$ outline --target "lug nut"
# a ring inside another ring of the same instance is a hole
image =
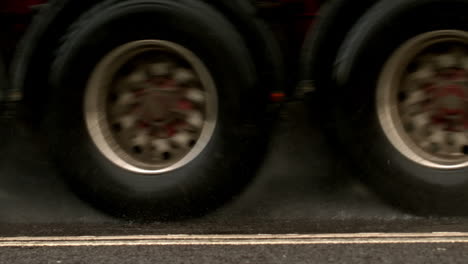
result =
[[[427,79],[432,77],[433,75],[434,77],[434,71],[431,66],[426,65],[426,66],[420,68],[415,72],[409,75],[409,79],[416,81],[419,81]]]
[[[128,81],[132,83],[137,83],[145,81],[148,78],[143,70],[138,70],[136,71],[135,71],[128,76]]]
[[[165,139],[157,139],[152,141],[152,145],[156,150],[159,153],[169,152],[171,149],[170,143],[169,140]]]
[[[454,141],[456,145],[461,146],[468,145],[468,140],[465,133],[453,133],[453,141]]]
[[[135,102],[135,98],[136,99],[134,94],[130,92],[127,92],[123,93],[118,97],[117,104],[122,105],[127,105],[132,103]]]
[[[150,65],[149,70],[151,74],[157,76],[161,76],[168,75],[170,71],[171,65],[172,64],[165,62],[167,63],[157,63]]]
[[[173,79],[178,83],[185,83],[190,81],[194,79],[195,77],[194,73],[191,71],[183,68],[179,68],[175,70],[173,74]]]
[[[445,133],[441,130],[435,130],[433,134],[432,135],[428,137],[428,139],[435,143],[443,143],[445,141],[446,137],[446,133]]]
[[[146,145],[148,143],[149,139],[149,138],[146,132],[145,131],[141,131],[137,133],[136,137],[132,140],[135,145]]]
[[[457,64],[457,59],[456,55],[452,54],[442,54],[444,55],[435,56],[434,58],[437,65],[441,68],[448,68],[455,67]]]
[[[188,124],[189,124],[197,128],[201,128],[203,125],[203,118],[202,114],[198,111],[190,111],[186,120]]]
[[[192,135],[190,133],[186,132],[177,133],[177,134],[170,139],[179,146],[184,147],[190,147],[190,143],[193,139]]]
[[[419,89],[419,90],[414,91],[410,93],[409,94],[407,98],[404,102],[404,104],[408,105],[415,104],[422,101],[426,99],[427,96],[424,90]]]
[[[136,120],[136,119],[135,115],[131,114],[121,117],[120,122],[119,122],[124,129],[127,129],[131,127],[135,124]]]
[[[205,98],[204,92],[198,89],[195,88],[191,88],[187,90],[186,94],[186,98],[193,102],[200,103],[204,102]]]
[[[422,127],[429,123],[430,119],[429,120],[429,115],[426,113],[423,113],[416,115],[412,117],[412,120],[415,127],[418,128]]]

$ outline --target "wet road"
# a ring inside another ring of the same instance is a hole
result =
[[[259,174],[251,185],[230,203],[213,213],[201,218],[170,223],[141,224],[126,222],[104,215],[79,199],[69,191],[48,157],[43,136],[25,123],[8,120],[1,121],[3,127],[0,138],[0,237],[40,236],[126,235],[207,234],[305,234],[383,232],[457,232],[468,231],[468,218],[428,218],[412,216],[386,205],[364,186],[355,180],[349,167],[330,150],[320,129],[311,123],[301,102],[287,104],[275,129],[270,151]],[[455,263],[466,258],[466,244],[423,244],[399,244],[388,246],[377,244],[353,245],[318,245],[194,246],[64,247],[45,248],[41,247],[22,247],[0,248],[0,260],[5,262],[18,256],[26,264],[31,259],[42,259],[41,263],[113,262],[111,258],[122,260],[126,255],[128,263],[154,263],[157,257],[161,260],[173,259],[177,263],[262,263],[340,262],[359,263],[392,262],[427,263],[440,263],[441,258],[448,258],[445,262]]]
[[[125,247],[104,247],[30,248],[26,249],[16,248],[2,249],[2,257],[5,263],[105,263],[247,263],[371,263],[465,263],[468,256],[468,246],[449,243],[447,244],[426,244],[409,246],[400,244],[382,245],[292,245],[258,246],[164,246],[157,247],[149,246],[135,247],[131,248]]]

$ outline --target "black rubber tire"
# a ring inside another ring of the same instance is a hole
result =
[[[7,75],[6,64],[3,58],[3,55],[0,49],[0,100],[4,99],[4,95],[7,88],[8,88],[9,84],[8,76]]]
[[[333,78],[333,67],[341,44],[352,27],[359,19],[363,13],[373,5],[378,0],[364,0],[360,1],[338,0],[327,1],[321,6],[317,20],[310,29],[304,42],[301,54],[301,80],[311,80],[320,93],[323,90],[331,89],[334,87]]]
[[[93,8],[82,16],[71,28],[57,56],[52,68],[53,98],[48,117],[47,126],[56,159],[73,188],[82,197],[98,207],[113,215],[145,220],[166,220],[197,216],[213,210],[237,194],[252,177],[263,156],[268,135],[264,118],[268,97],[266,87],[257,87],[255,68],[244,40],[221,14],[203,2],[187,0],[129,0],[104,8]],[[107,53],[121,44],[140,39],[162,39],[177,43],[191,50],[205,63],[212,75],[217,86],[219,105],[217,125],[213,136],[208,145],[196,159],[179,169],[160,175],[141,175],[127,171],[115,166],[100,153],[88,135],[83,116],[83,96],[87,80],[96,63]]]
[[[336,73],[341,84],[339,88],[330,92],[329,101],[334,111],[331,117],[336,121],[335,126],[343,149],[350,154],[353,161],[363,172],[363,179],[373,187],[386,199],[395,205],[419,214],[464,215],[468,213],[468,168],[448,170],[438,170],[416,164],[405,157],[389,142],[379,124],[376,107],[376,82],[383,65],[397,48],[412,37],[429,31],[445,29],[456,29],[468,31],[468,17],[465,13],[468,9],[468,0],[386,0],[379,3],[367,12],[350,32],[341,49],[338,59]]]

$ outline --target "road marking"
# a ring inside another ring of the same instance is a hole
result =
[[[410,244],[447,243],[468,243],[468,233],[456,232],[440,232],[436,233],[367,233],[345,234],[275,234],[239,235],[153,235],[127,236],[73,236],[51,237],[6,237],[0,238],[0,247],[58,247],[81,246],[171,246],[196,245],[203,245],[207,246],[224,245],[240,246],[245,245],[329,245],[352,244]]]

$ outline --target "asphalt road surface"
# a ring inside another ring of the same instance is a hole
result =
[[[306,113],[301,102],[286,105],[274,132],[271,148],[262,168],[253,183],[230,203],[212,214],[196,219],[168,223],[160,222],[145,224],[127,222],[105,215],[79,199],[67,188],[48,157],[43,135],[24,122],[5,119],[1,120],[0,143],[0,243],[0,261],[7,263],[147,263],[161,262],[192,263],[379,263],[464,263],[467,258],[468,234],[455,232],[468,232],[468,218],[439,218],[417,217],[388,206],[369,190],[358,182],[353,172],[343,160],[331,151],[321,131]],[[174,243],[172,235],[209,235],[198,237],[185,236],[177,238],[183,242]],[[297,234],[306,236],[303,240],[286,236],[284,234]],[[379,233],[376,238],[362,237],[362,233]],[[228,236],[213,244],[220,237],[210,237],[215,234]],[[257,234],[272,234],[268,241]],[[239,241],[238,235],[246,236]],[[395,238],[395,233],[403,233]],[[326,238],[317,236],[335,236]]]

